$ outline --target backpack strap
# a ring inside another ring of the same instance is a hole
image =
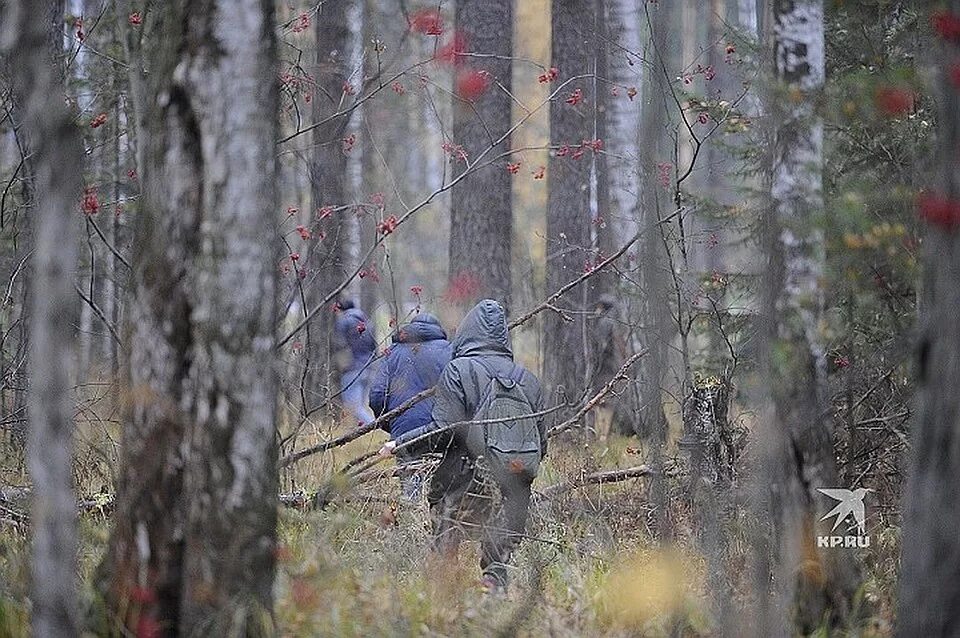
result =
[[[520,366],[512,362],[512,368],[509,374],[505,376],[498,374],[491,370],[487,364],[483,363],[481,359],[477,358],[476,363],[482,367],[487,373],[491,380],[495,378],[509,380],[519,384],[522,378],[523,370]]]

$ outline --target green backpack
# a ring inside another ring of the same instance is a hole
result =
[[[467,434],[467,445],[472,455],[485,458],[488,468],[496,475],[520,474],[532,479],[537,475],[541,459],[541,435],[537,420],[533,415],[537,411],[522,390],[521,383],[523,368],[515,365],[509,376],[505,378],[495,374],[485,365],[478,362],[492,376],[480,399],[472,420],[476,421],[501,420],[493,423],[469,424]]]

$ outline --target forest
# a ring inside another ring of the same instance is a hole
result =
[[[0,0],[0,637],[347,636],[960,637],[960,391],[960,215],[960,0]]]

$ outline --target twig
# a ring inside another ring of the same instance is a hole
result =
[[[103,312],[92,299],[88,298],[81,289],[80,287],[75,285],[75,289],[81,298],[95,313],[103,322],[106,326],[115,342],[122,348],[123,344],[113,325],[109,321]]]

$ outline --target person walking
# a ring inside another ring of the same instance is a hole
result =
[[[616,375],[624,361],[628,358],[627,339],[622,321],[619,317],[617,303],[612,295],[602,295],[597,301],[592,315],[588,317],[588,327],[587,331],[591,388],[593,392],[598,392]],[[592,426],[599,440],[606,441],[611,432],[626,435],[633,434],[633,429],[630,422],[629,395],[625,391],[627,384],[623,383],[621,387],[608,394],[593,413]]]
[[[462,539],[473,531],[480,532],[482,584],[489,591],[504,591],[508,583],[508,566],[512,554],[522,538],[528,517],[532,482],[546,453],[546,434],[541,408],[542,402],[540,382],[535,375],[514,361],[503,306],[494,300],[486,299],[477,304],[462,321],[452,343],[453,357],[440,375],[430,423],[407,432],[384,446],[380,453],[388,454],[410,442],[425,440],[442,447],[443,457],[432,478],[428,498],[432,516],[434,548],[445,555],[455,555]]]
[[[358,425],[364,425],[372,421],[374,417],[372,412],[367,405],[367,397],[373,367],[376,357],[376,342],[373,328],[370,324],[367,315],[350,300],[341,300],[338,304],[338,312],[334,328],[334,364],[340,375],[340,396],[344,407],[355,420]]]
[[[422,312],[394,333],[388,354],[380,362],[371,386],[369,404],[375,416],[379,416],[398,407],[420,392],[436,385],[443,369],[451,358],[450,343],[444,330],[435,316]],[[389,432],[392,441],[412,430],[425,426],[431,421],[434,402],[432,397],[419,402],[381,427]],[[424,442],[399,450],[397,454],[404,497],[413,500],[420,496],[421,474],[411,467],[429,448]]]

